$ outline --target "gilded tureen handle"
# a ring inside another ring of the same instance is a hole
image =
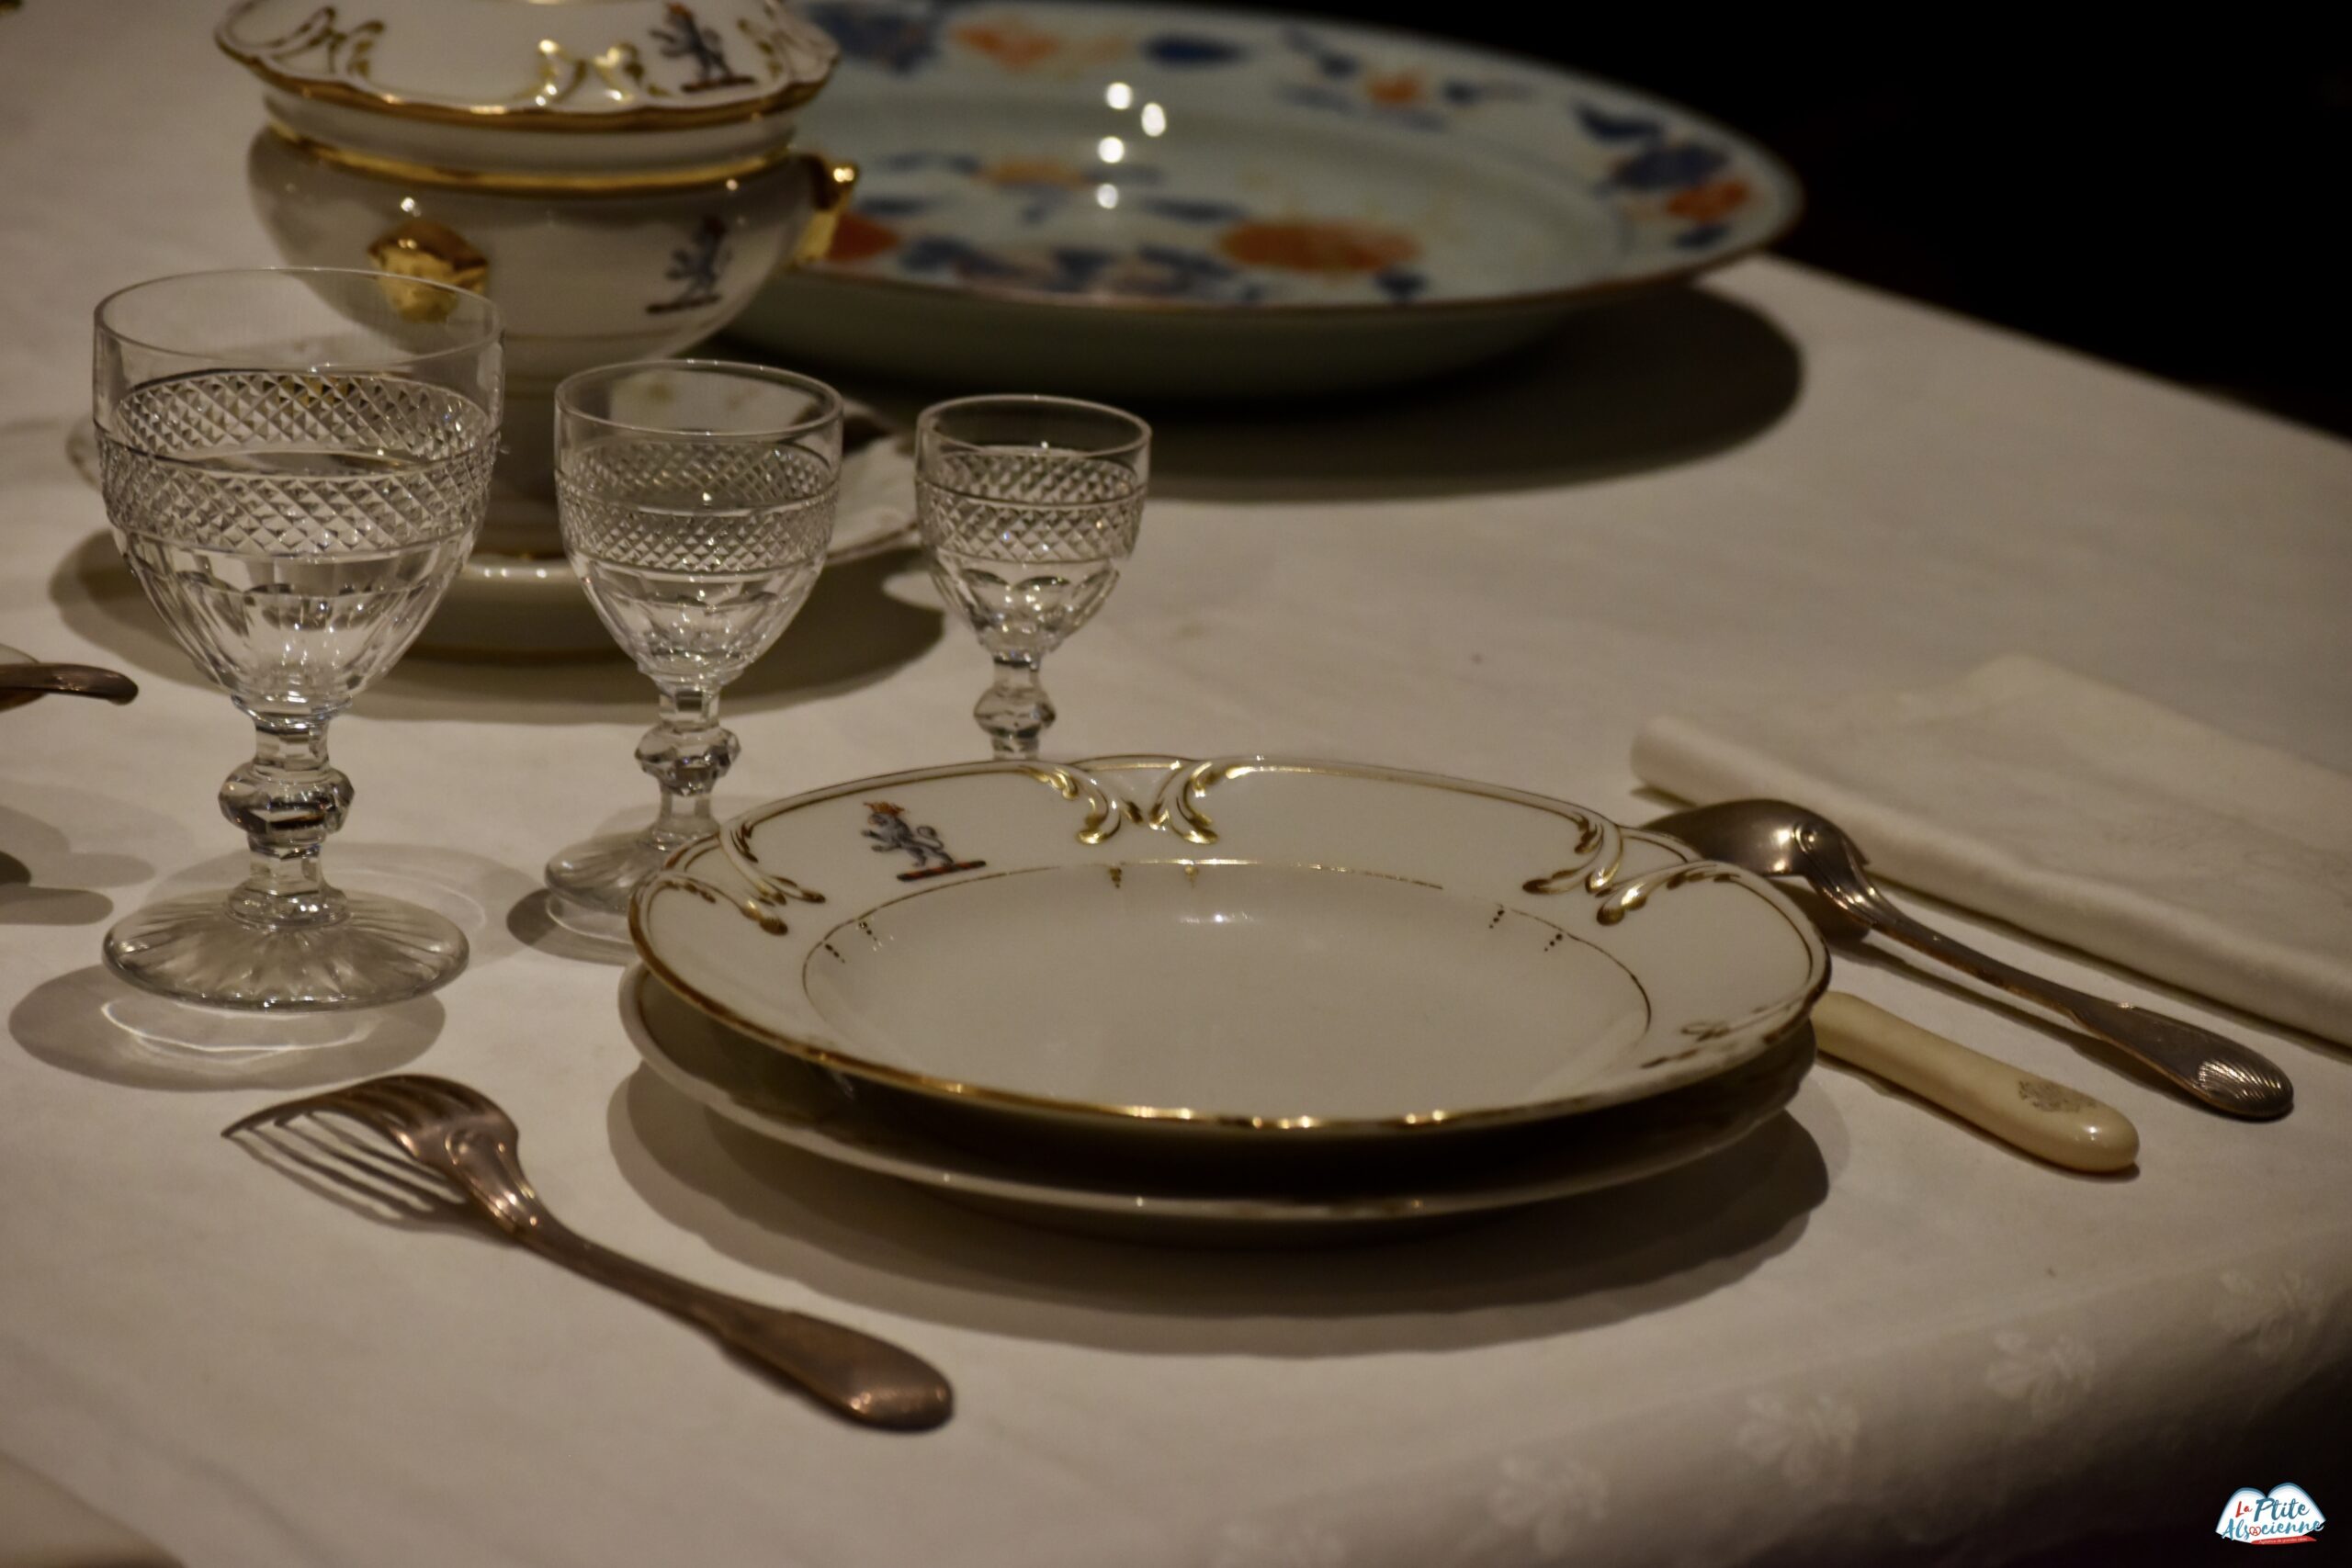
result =
[[[489,259],[460,232],[442,222],[413,217],[379,236],[368,248],[368,255],[377,270],[396,278],[412,278],[481,293],[486,290],[490,268]],[[383,286],[395,309],[407,320],[439,320],[454,308],[454,301],[435,290],[402,287],[388,279]]]
[[[860,175],[857,164],[813,152],[798,155],[808,169],[812,190],[812,210],[808,224],[779,270],[792,270],[821,259],[829,253],[840,219],[847,209]]]

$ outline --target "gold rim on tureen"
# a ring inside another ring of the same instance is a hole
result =
[[[744,37],[781,82],[761,96],[696,104],[650,79],[636,45],[622,41],[583,57],[552,39],[540,39],[526,85],[500,102],[468,105],[439,102],[381,85],[373,77],[372,51],[386,27],[379,19],[343,24],[334,5],[323,5],[280,38],[245,40],[232,34],[243,6],[237,9],[214,31],[217,47],[275,89],[309,100],[422,122],[560,132],[607,132],[693,129],[750,121],[795,109],[813,99],[831,77],[838,53],[815,78],[801,78],[772,42],[745,24]],[[633,107],[584,112],[565,107],[580,93],[595,90]],[[286,62],[312,54],[335,73],[320,76],[288,68]]]

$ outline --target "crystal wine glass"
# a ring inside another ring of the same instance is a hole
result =
[[[546,867],[551,915],[568,929],[597,939],[626,940],[628,897],[674,850],[717,832],[709,795],[740,751],[737,738],[717,723],[721,688],[768,650],[804,605],[822,568],[834,521],[842,447],[842,402],[831,388],[806,377],[754,365],[684,360],[610,366],[570,377],[557,390],[556,470],[564,545],[601,619],[659,692],[660,719],[637,746],[637,761],[662,787],[660,813],[643,830],[588,840],[560,852]]]
[[[155,902],[119,922],[105,939],[107,963],[135,984],[186,1000],[241,1008],[302,1010],[389,1003],[433,989],[464,968],[467,942],[448,919],[401,900],[335,889],[321,873],[321,846],[344,823],[352,785],[327,760],[327,723],[401,655],[458,571],[484,514],[501,405],[500,318],[491,302],[458,289],[366,272],[288,269],[193,274],[140,284],[107,298],[96,310],[95,412],[106,506],[130,569],[182,646],[256,728],[255,757],[230,773],[219,798],[252,848],[251,874],[236,889]]]
[[[1151,431],[1142,420],[1107,405],[1050,397],[1007,395],[967,398],[933,405],[919,419],[916,442],[918,514],[933,575],[944,595],[964,612],[996,666],[995,680],[973,709],[998,758],[1035,759],[1044,731],[1057,716],[1039,679],[1042,660],[1092,616],[1111,592],[1136,542],[1147,490]]]

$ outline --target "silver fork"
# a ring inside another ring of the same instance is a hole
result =
[[[938,1369],[899,1347],[836,1323],[726,1295],[651,1268],[590,1241],[558,1222],[528,1181],[517,1157],[518,1131],[508,1114],[481,1093],[454,1081],[424,1075],[393,1075],[268,1107],[230,1125],[224,1138],[269,1128],[289,1129],[305,1118],[343,1117],[390,1141],[412,1161],[455,1188],[445,1205],[471,1204],[509,1238],[541,1256],[702,1328],[735,1353],[799,1385],[840,1414],[872,1426],[908,1430],[935,1428],[952,1414],[953,1390]],[[307,1136],[300,1151],[278,1150],[345,1187],[364,1181],[371,1197],[396,1182],[402,1207],[413,1213],[434,1195],[347,1143]]]

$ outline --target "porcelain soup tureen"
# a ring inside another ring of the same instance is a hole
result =
[[[480,551],[434,632],[443,646],[560,645],[574,626],[588,648],[602,641],[562,564],[550,482],[551,391],[563,376],[596,365],[670,354],[721,328],[780,265],[822,251],[854,171],[791,146],[797,111],[825,85],[838,55],[829,38],[774,0],[241,0],[216,29],[220,48],[264,81],[266,120],[249,150],[249,183],[260,217],[288,263],[364,268],[461,285],[491,296],[503,310],[508,391],[499,481]],[[553,603],[555,626],[527,626],[533,604]]]

